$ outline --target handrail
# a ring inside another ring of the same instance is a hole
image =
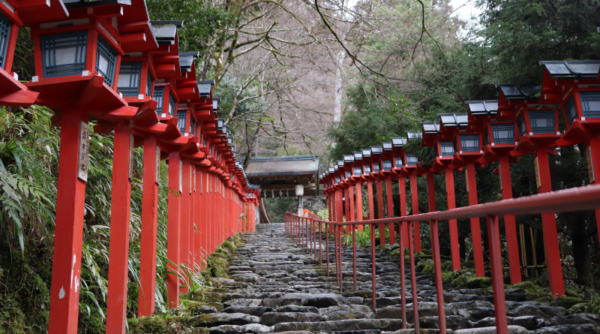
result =
[[[484,217],[490,215],[503,215],[507,214],[518,215],[563,212],[568,212],[590,210],[600,207],[600,184],[595,184],[580,187],[539,194],[464,207],[443,211],[439,211],[408,216],[364,220],[360,221],[336,222],[315,219],[315,221],[327,224],[332,224],[346,226],[377,224],[400,222],[412,222],[436,220],[463,219],[475,217]]]
[[[438,307],[440,334],[446,334],[445,315],[439,239],[438,232],[438,221],[479,217],[486,217],[489,236],[490,259],[496,323],[496,333],[501,334],[508,334],[508,328],[504,290],[503,271],[498,216],[515,215],[580,211],[600,208],[600,184],[598,184],[516,198],[442,211],[438,211],[408,216],[341,222],[326,221],[312,216],[304,217],[286,212],[286,232],[290,238],[308,249],[312,247],[311,254],[316,255],[316,231],[315,224],[319,224],[319,256],[321,260],[321,224],[331,227],[326,231],[327,271],[329,276],[329,233],[334,233],[334,244],[337,281],[341,290],[343,285],[341,237],[344,226],[351,226],[353,241],[355,240],[355,226],[369,224],[371,233],[373,308],[376,309],[376,299],[375,244],[374,231],[376,224],[397,223],[403,224],[430,221],[430,232],[435,273],[435,279]],[[419,334],[418,315],[418,300],[416,294],[416,276],[412,232],[409,228],[409,244],[403,246],[402,235],[398,238],[401,249],[407,247],[409,251],[415,323],[415,334]],[[404,252],[400,251],[400,258],[402,293],[402,327],[406,329],[406,317],[404,279]],[[356,289],[356,266],[354,262],[354,288]],[[356,248],[354,242],[354,261]],[[404,230],[401,226],[400,233]]]

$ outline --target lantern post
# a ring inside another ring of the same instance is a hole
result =
[[[596,60],[586,61],[541,61],[540,65],[544,68],[541,103],[559,105],[563,114],[567,128],[563,135],[556,143],[560,146],[570,146],[585,143],[587,147],[585,153],[588,166],[589,183],[596,184],[600,182],[595,176],[600,174],[600,139],[598,132],[600,125],[599,91],[598,86],[600,79],[598,75],[600,67],[600,61]],[[600,209],[596,209],[595,213],[599,236],[600,234]]]
[[[411,214],[415,215],[419,214],[418,181],[417,183],[418,165],[419,161],[418,157],[411,153],[404,151],[404,165],[403,169],[406,175],[409,175],[410,180],[411,198],[412,206],[412,210]],[[410,244],[414,242],[414,253],[421,251],[420,222],[413,222],[412,225],[413,234],[414,234],[412,238],[414,241],[409,240]],[[406,140],[408,141],[411,137],[415,138],[415,134],[412,132],[407,132]]]
[[[524,98],[519,88],[511,85],[497,85],[500,92],[500,100],[465,101],[469,108],[469,127],[477,128],[479,132],[483,132],[483,147],[484,153],[479,162],[484,164],[495,161],[499,163],[498,173],[500,177],[500,186],[503,200],[512,198],[512,188],[509,162],[519,160],[509,154],[516,147],[515,130],[515,109],[511,101]],[[504,218],[510,276],[512,285],[521,282],[521,269],[519,257],[519,248],[514,215],[505,215]],[[532,89],[535,87],[522,87],[523,90]],[[520,93],[515,95],[515,90]]]
[[[363,156],[361,151],[353,152],[352,177],[353,181],[355,185],[356,201],[356,206],[355,204],[356,212],[356,221],[362,221],[364,216],[363,214],[362,191],[362,184],[365,180],[363,166]],[[364,225],[355,226],[361,233],[364,229]]]
[[[383,150],[381,146],[371,146],[371,154],[372,172],[372,176],[375,181],[377,188],[376,190],[377,194],[377,218],[380,219],[384,218],[384,208],[383,197],[382,180],[385,179],[385,175],[382,174],[382,156]],[[386,242],[385,237],[385,224],[379,224],[378,228],[380,235],[380,245],[385,245]]]
[[[452,165],[454,150],[452,140],[455,128],[451,127],[443,127],[439,122],[422,122],[423,130],[423,146],[433,147],[435,152],[435,156],[431,171],[436,172],[444,171],[446,184],[447,202],[448,210],[456,208],[454,180],[454,170],[456,167]],[[450,244],[453,268],[453,270],[461,270],[458,236],[458,228],[456,219],[451,219],[448,222],[449,224]]]
[[[475,164],[479,164],[478,160],[483,156],[482,141],[482,134],[473,129],[469,129],[468,113],[461,113],[459,114],[437,114],[440,118],[440,131],[445,132],[452,133],[453,139],[453,152],[454,154],[450,163],[451,168],[463,168],[465,172],[466,188],[468,195],[469,206],[478,205],[478,200],[476,184]],[[479,278],[485,276],[483,253],[483,246],[481,236],[480,218],[471,218],[470,222],[471,228],[471,235],[473,246],[473,254],[475,265],[476,274]]]
[[[382,142],[382,150],[383,148],[381,168],[382,168],[381,175],[386,185],[387,218],[390,218],[394,216],[393,194],[392,181],[395,175],[392,173],[393,167],[393,146],[392,142]],[[390,245],[396,244],[395,223],[388,223],[389,237],[389,241]]]
[[[552,192],[552,187],[549,164],[549,153],[556,154],[557,141],[561,136],[558,125],[558,110],[554,110],[551,106],[544,105],[534,96],[535,90],[529,93],[523,92],[524,97],[520,100],[515,100],[516,110],[516,124],[518,139],[518,143],[515,148],[510,154],[515,157],[535,153],[534,163],[537,187],[539,193]],[[551,213],[542,213],[542,221],[545,255],[551,292],[553,296],[561,296],[565,294],[555,215]]]
[[[403,168],[404,166],[404,146],[407,142],[407,139],[403,137],[393,137],[391,139],[393,150],[393,163],[394,165],[392,171],[394,177],[398,179],[400,203],[400,217],[403,217],[407,215],[406,188],[406,183],[405,179],[408,174]],[[409,238],[408,229],[408,223],[400,223],[399,230],[399,244],[405,248],[408,247]]]

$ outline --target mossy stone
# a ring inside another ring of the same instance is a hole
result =
[[[466,285],[469,288],[473,288],[471,289],[478,288],[485,288],[491,286],[491,278],[489,277],[475,277],[467,280]]]

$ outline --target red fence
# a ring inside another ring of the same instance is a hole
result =
[[[355,227],[361,225],[370,225],[372,262],[372,292],[373,308],[376,308],[375,228],[377,224],[400,223],[399,249],[408,248],[409,252],[413,301],[414,319],[418,319],[418,306],[415,267],[413,230],[420,222],[429,221],[432,250],[432,256],[434,263],[440,334],[446,334],[446,328],[442,275],[438,229],[438,221],[486,217],[489,241],[492,283],[497,333],[508,334],[502,259],[498,216],[564,212],[587,210],[600,208],[600,184],[582,187],[466,207],[439,212],[433,212],[409,216],[346,222],[334,222],[322,220],[315,216],[301,217],[291,213],[286,213],[285,229],[288,236],[298,244],[303,246],[322,261],[322,233],[326,233],[325,240],[327,263],[327,272],[329,276],[329,232],[333,232],[336,264],[336,277],[338,286],[342,289],[342,227],[347,226],[351,229],[353,242],[353,277],[354,287],[356,291],[356,250]],[[399,256],[401,279],[402,328],[406,328],[406,315],[404,257],[402,250]],[[409,231],[408,245],[404,245],[403,231]],[[419,322],[414,320],[415,333],[419,334]],[[321,231],[324,224],[329,231]],[[319,242],[318,255],[316,246]]]

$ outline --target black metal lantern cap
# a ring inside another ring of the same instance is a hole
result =
[[[440,130],[440,126],[439,122],[422,122],[423,130],[424,133],[427,134],[439,134]]]
[[[540,61],[539,64],[545,67],[552,79],[574,79],[579,78],[586,79],[584,78],[591,79],[598,78],[600,67],[600,60],[581,60],[579,61]]]
[[[383,148],[380,146],[371,146],[371,151],[373,156],[377,155],[381,155],[383,152]]]
[[[440,122],[442,127],[464,127],[468,126],[468,113],[460,113],[456,114],[452,113],[441,113],[436,116],[440,117],[441,122]]]
[[[197,81],[198,88],[198,92],[200,96],[200,98],[210,98],[212,86],[214,86],[215,82],[214,80],[203,80],[201,81]]]
[[[498,100],[475,100],[471,101],[465,101],[465,104],[468,105],[470,112],[472,116],[491,116],[497,114],[498,110]]]
[[[371,149],[363,149],[362,152],[363,157],[366,158],[371,158]]]
[[[152,32],[156,39],[159,45],[174,45],[177,33],[177,29],[183,27],[183,21],[150,21]]]
[[[354,160],[355,162],[362,161],[362,152],[355,152],[353,153],[354,157]]]
[[[343,155],[344,164],[345,163],[353,163],[354,161],[354,156],[352,155]]]
[[[190,72],[195,58],[199,57],[199,51],[194,51],[192,52],[180,52],[179,55],[179,60],[181,72]]]
[[[114,4],[127,5],[131,5],[132,1],[130,0],[62,0],[62,1],[67,9],[72,9],[86,7],[90,7],[108,5]]]
[[[500,89],[506,100],[530,100],[539,98],[541,91],[541,86],[528,85],[506,84],[496,84],[496,87]]]
[[[393,146],[392,142],[382,142],[382,145],[383,151],[387,152],[391,152],[393,148]]]
[[[403,137],[393,137],[391,139],[393,147],[394,148],[403,148],[403,146],[407,143],[407,139]]]

